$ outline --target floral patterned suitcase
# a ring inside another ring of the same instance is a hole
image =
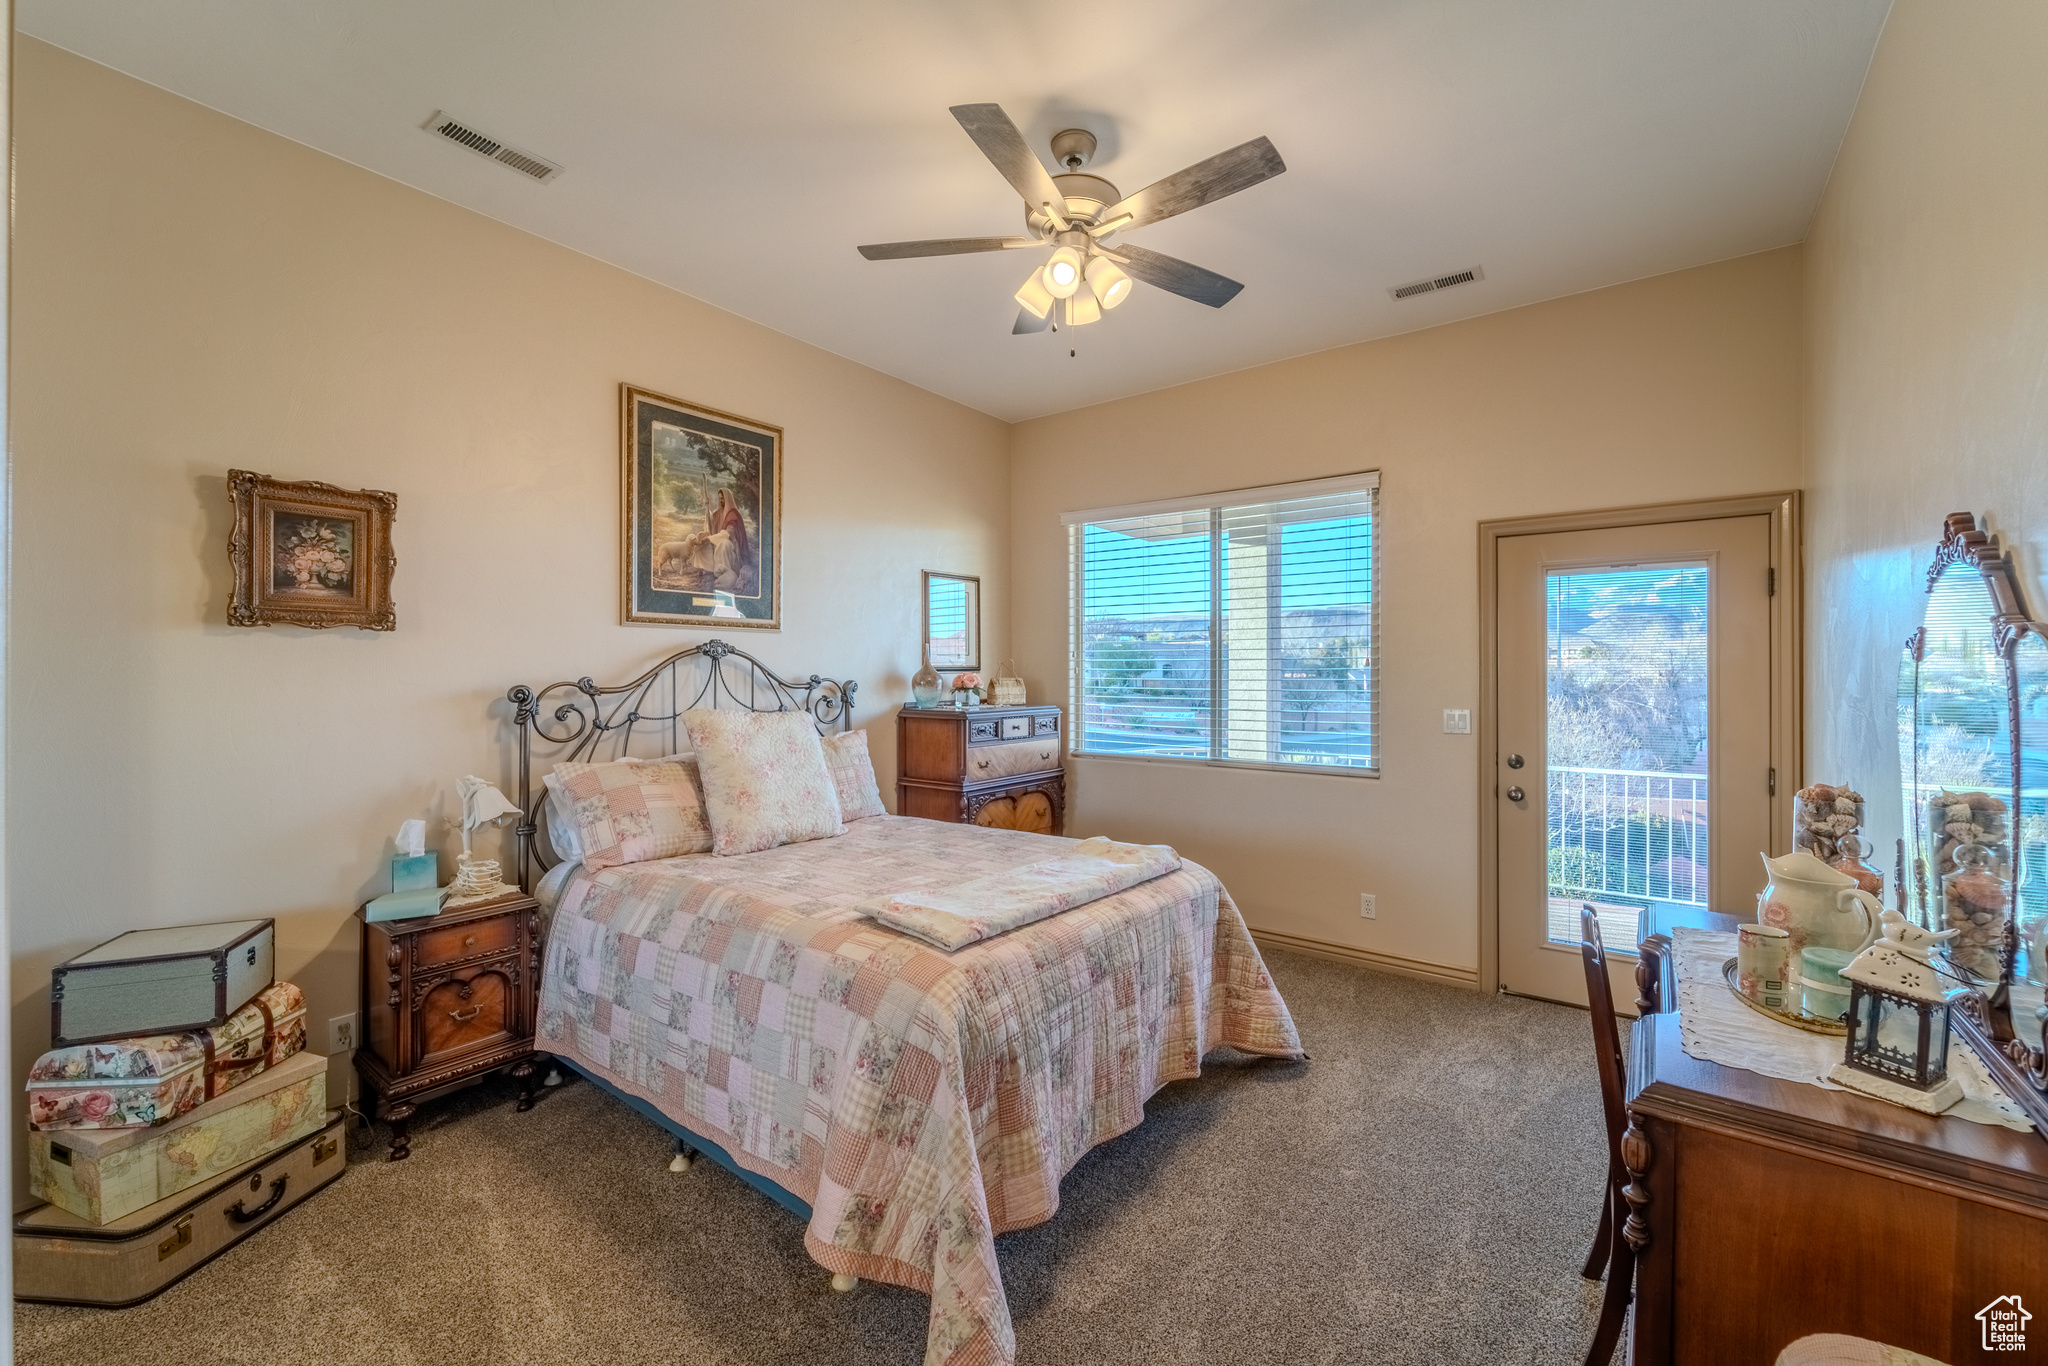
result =
[[[222,1096],[162,1125],[149,1128],[99,1129],[30,1133],[27,1138],[30,1193],[97,1225],[104,1225],[238,1167],[258,1160],[324,1126],[327,1058],[302,1051]]]
[[[221,1025],[199,1031],[74,1045],[46,1052],[31,1069],[28,1086],[30,1126],[42,1130],[145,1127],[165,1123],[218,1096],[304,1049],[306,1038],[306,1002],[299,986],[280,981],[265,989]]]
[[[344,1116],[332,1111],[320,1129],[283,1150],[102,1227],[53,1205],[40,1205],[16,1217],[14,1233],[14,1294],[22,1300],[119,1307],[146,1300],[276,1219],[343,1174],[347,1163]]]

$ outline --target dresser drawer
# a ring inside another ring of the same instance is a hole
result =
[[[507,914],[452,925],[439,929],[423,931],[414,936],[414,964],[420,968],[472,958],[514,947],[518,934],[517,916]]]
[[[1053,771],[1061,767],[1060,747],[1057,737],[973,746],[968,753],[965,778],[968,783],[978,783],[1003,778]]]
[[[516,1005],[516,993],[510,982],[511,965],[493,965],[470,972],[466,977],[447,980],[426,991],[414,1016],[419,1033],[416,1055],[423,1070],[448,1055],[510,1040],[520,1027]]]

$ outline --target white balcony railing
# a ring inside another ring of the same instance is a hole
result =
[[[1705,907],[1708,902],[1708,781],[1706,776],[1588,768],[1550,767],[1547,777],[1549,895],[1552,899],[1662,901]]]

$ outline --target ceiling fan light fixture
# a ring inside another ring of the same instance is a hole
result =
[[[1089,261],[1085,273],[1087,281],[1103,309],[1113,309],[1129,296],[1133,283],[1130,277],[1112,262],[1098,255]]]
[[[1076,327],[1099,321],[1101,315],[1101,309],[1094,294],[1088,291],[1080,291],[1065,300],[1064,321],[1067,326]]]
[[[1043,282],[1046,289],[1056,298],[1068,298],[1074,295],[1082,283],[1084,264],[1080,252],[1072,246],[1062,246],[1053,253],[1043,269]]]
[[[1044,319],[1057,300],[1041,278],[1042,270],[1034,269],[1014,297],[1023,309],[1037,318]]]

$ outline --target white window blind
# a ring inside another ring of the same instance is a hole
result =
[[[1361,772],[1377,772],[1376,474],[1069,515],[1075,715],[1070,722],[1075,752]]]

